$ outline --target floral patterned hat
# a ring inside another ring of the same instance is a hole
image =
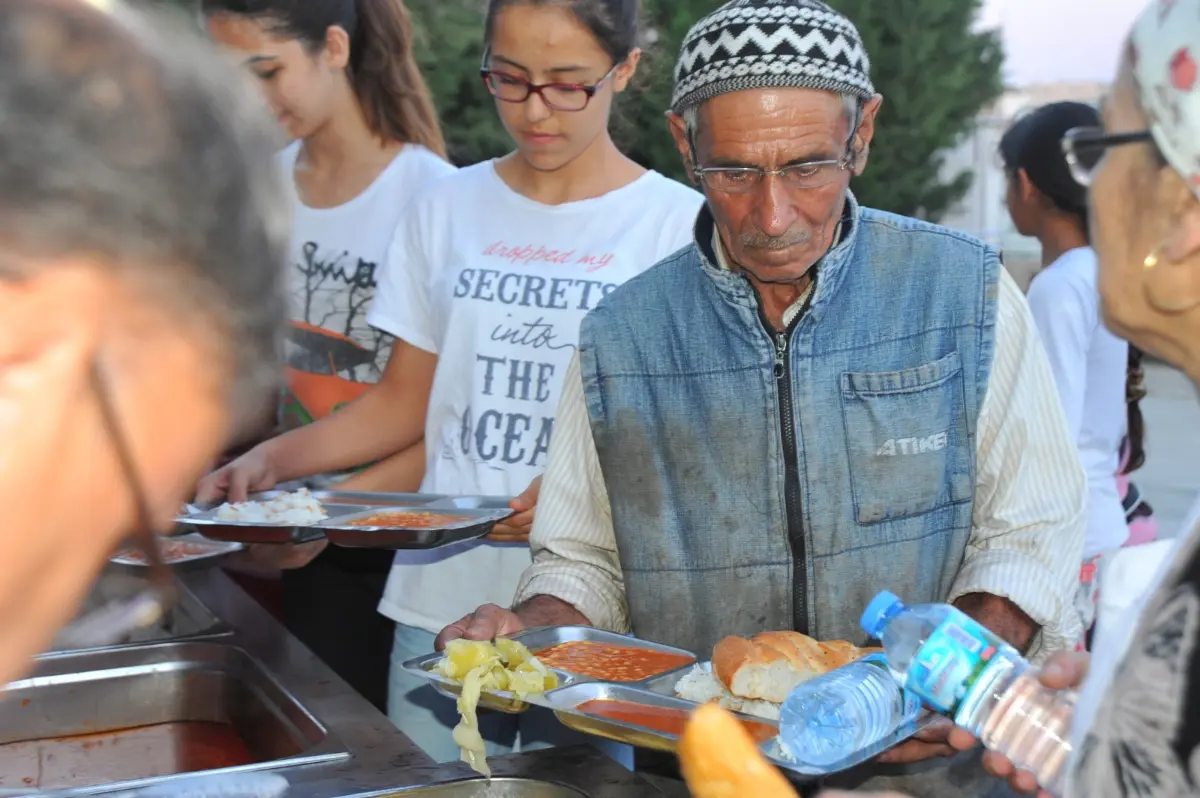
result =
[[[1194,192],[1200,197],[1200,0],[1153,0],[1133,26],[1130,41],[1133,72],[1141,91],[1142,104],[1151,121],[1151,133],[1167,162],[1189,181]]]

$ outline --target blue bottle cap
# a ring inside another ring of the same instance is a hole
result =
[[[893,593],[886,591],[881,591],[868,605],[861,616],[860,624],[864,631],[869,634],[872,638],[879,639],[887,623],[895,613],[904,608],[903,602]]]

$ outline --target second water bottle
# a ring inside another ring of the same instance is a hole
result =
[[[789,695],[781,708],[779,740],[785,754],[799,763],[823,767],[842,761],[889,735],[900,726],[915,719],[921,710],[920,701],[916,695],[899,687],[889,671],[885,657],[881,654],[872,654],[798,685]]]

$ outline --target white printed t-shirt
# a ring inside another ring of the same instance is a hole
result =
[[[293,230],[286,284],[289,294],[292,325],[287,328],[286,349],[289,391],[281,409],[282,420],[288,428],[319,419],[352,400],[378,380],[390,354],[392,337],[373,328],[367,322],[368,307],[374,296],[379,272],[404,207],[419,191],[433,181],[455,171],[455,167],[421,145],[406,145],[364,191],[344,204],[326,209],[305,206],[294,189],[294,169],[302,144],[296,141],[277,156],[288,185],[293,187]]]
[[[1100,316],[1096,254],[1087,247],[1069,250],[1034,278],[1027,294],[1028,303],[1047,352],[1068,425],[1088,478],[1088,515],[1083,554],[1085,560],[1120,547],[1130,534],[1115,476],[1119,468],[1120,447],[1127,428],[1126,392],[1128,344],[1107,330]]]
[[[564,376],[577,345],[580,322],[604,295],[690,242],[702,195],[653,171],[601,197],[554,206],[538,203],[512,190],[498,175],[491,161],[463,169],[419,195],[400,222],[368,321],[371,325],[439,357],[426,420],[427,469],[421,491],[440,494],[517,496],[543,471]],[[426,552],[398,551],[379,611],[395,621],[435,632],[485,603],[509,606],[522,571],[532,563],[528,545],[480,541]]]

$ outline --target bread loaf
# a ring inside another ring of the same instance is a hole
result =
[[[677,746],[681,770],[691,795],[697,798],[798,798],[796,793],[781,773],[764,758],[743,725],[728,712],[712,704],[705,704],[695,711],[687,724]]]
[[[740,698],[782,703],[795,686],[815,676],[844,665],[878,649],[859,648],[845,641],[820,642],[800,633],[789,631],[762,632],[752,638],[726,637],[715,646],[712,657],[713,672],[732,694]]]

